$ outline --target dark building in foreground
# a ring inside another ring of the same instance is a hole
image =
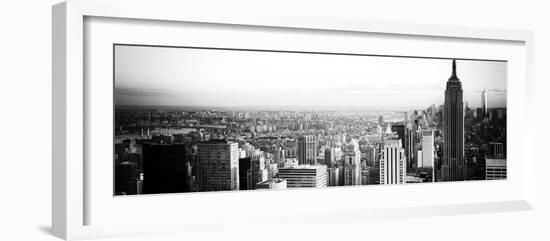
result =
[[[246,157],[244,158],[240,158],[239,161],[239,190],[249,190],[254,188],[251,188],[251,185],[256,185],[250,182],[252,182],[251,177],[251,159],[250,157]]]
[[[143,190],[144,194],[171,193],[187,192],[191,191],[192,184],[190,183],[191,169],[189,162],[190,156],[184,144],[162,144],[146,143],[143,147]]]
[[[446,86],[443,118],[444,122],[444,133],[443,156],[443,160],[441,168],[441,175],[442,181],[458,181],[465,180],[464,140],[464,124],[463,101],[463,92],[461,83],[456,72],[456,61],[453,59],[453,64],[452,75],[447,82]]]
[[[392,132],[396,132],[398,134],[398,138],[401,140],[402,144],[403,148],[404,147],[406,143],[405,136],[405,125],[400,123],[395,123],[391,125],[391,128]]]
[[[137,168],[136,170],[137,164],[135,163],[127,162],[123,162],[115,165],[115,195],[127,195],[140,194],[138,191],[138,187],[139,183],[137,175]]]

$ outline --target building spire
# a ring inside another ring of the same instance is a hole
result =
[[[448,79],[450,80],[454,80],[458,81],[459,80],[457,76],[456,69],[456,61],[457,60],[453,59],[452,66],[452,76]]]

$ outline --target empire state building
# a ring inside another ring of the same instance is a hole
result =
[[[463,101],[463,92],[461,83],[456,72],[456,61],[453,59],[452,68],[452,75],[448,80],[446,85],[443,117],[444,123],[444,130],[443,160],[441,168],[441,177],[443,181],[460,181],[465,179],[464,143],[464,124]]]

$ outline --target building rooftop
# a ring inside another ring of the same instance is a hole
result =
[[[275,179],[271,179],[261,182],[257,183],[257,185],[265,184],[274,183],[279,183],[286,182],[286,180],[285,179],[277,178],[273,178]]]
[[[401,140],[399,139],[388,139],[384,141],[384,144],[389,145],[394,145],[401,144]]]
[[[309,165],[305,164],[307,165],[299,165],[284,167],[279,168],[279,170],[290,169],[316,169],[325,168],[328,166],[324,165]]]
[[[494,167],[498,166],[502,167],[506,167],[506,159],[501,159],[487,158],[486,161],[486,166],[490,166]]]

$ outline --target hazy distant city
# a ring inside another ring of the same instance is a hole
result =
[[[118,45],[115,49],[115,136],[114,145],[115,195],[121,195],[269,189],[310,188],[365,185],[393,185],[455,181],[492,180],[506,179],[506,62],[441,59],[424,59],[393,57],[316,55],[297,53],[269,53],[228,50],[211,50]],[[317,71],[314,75],[305,71]]]

